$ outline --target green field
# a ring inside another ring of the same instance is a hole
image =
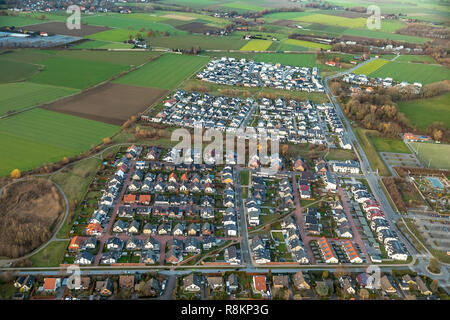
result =
[[[119,127],[108,124],[46,110],[42,109],[35,109],[4,119],[0,120],[0,154],[4,155],[0,160],[0,176],[9,174],[14,168],[18,168],[23,171],[31,169],[47,163],[55,162],[60,160],[64,157],[70,157],[85,151],[94,146],[102,142],[103,138],[112,136],[118,131]]]
[[[240,49],[242,51],[264,51],[268,49],[271,46],[272,42],[273,41],[265,40],[257,40],[253,39],[255,40],[251,40]]]
[[[151,59],[160,55],[160,52],[144,51],[107,51],[67,50],[59,51],[57,57],[83,60],[87,60],[93,62],[100,62],[111,63],[124,66],[133,66],[140,65]]]
[[[72,48],[81,49],[129,49],[133,48],[133,45],[119,42],[111,42],[99,40],[94,40],[90,41],[87,41],[77,45]]]
[[[344,17],[327,15],[323,14],[313,14],[311,15],[303,16],[293,19],[296,21],[306,22],[313,23],[317,23],[336,26],[351,28],[363,28],[366,24],[366,19],[362,18],[348,18]]]
[[[271,53],[259,53],[255,55],[254,60],[260,62],[274,63],[279,63],[283,65],[299,66],[306,67],[313,67],[317,65],[316,60],[316,55],[312,53],[296,54]]]
[[[230,36],[222,37],[210,36],[196,35],[192,34],[192,35],[179,36],[163,37],[153,37],[147,38],[147,42],[153,47],[159,47],[177,49],[190,49],[198,46],[202,49],[207,50],[238,50],[248,42],[243,40],[239,37]]]
[[[390,61],[387,60],[379,59],[375,59],[358,68],[355,70],[354,71],[355,74],[362,74],[369,75],[377,70]]]
[[[114,81],[119,83],[139,86],[166,89],[173,89],[186,79],[198,71],[209,61],[209,58],[205,57],[174,54],[164,54],[164,55],[149,63],[143,67],[124,76]]]
[[[283,42],[287,44],[293,45],[314,49],[322,49],[327,50],[332,48],[332,46],[331,45],[323,44],[307,41],[300,40],[294,39],[288,39]]]
[[[105,31],[104,31],[86,36],[84,37],[88,39],[97,40],[115,42],[122,42],[135,37],[139,32],[135,30],[119,29],[113,29]]]
[[[5,59],[3,55],[0,55],[0,83],[5,83],[9,82],[22,81],[27,79],[37,72],[40,66],[32,64],[13,61],[11,60]]]
[[[92,86],[109,79],[113,76],[128,68],[124,66],[106,62],[84,60],[59,57],[54,57],[39,62],[45,66],[43,71],[30,79],[30,81],[37,83],[61,86],[72,88],[83,89]]]
[[[437,63],[431,56],[423,55],[402,55],[395,59],[395,62],[409,62],[424,63],[437,64]]]
[[[368,134],[369,139],[371,140],[377,152],[382,152],[405,153],[411,153],[410,149],[409,149],[401,139],[393,139],[381,137],[378,136],[373,134]]]
[[[419,154],[424,160],[426,165],[430,164],[430,168],[445,169],[450,169],[450,144],[439,144],[427,143],[413,142],[409,144],[411,144],[414,150],[418,150]]]
[[[22,83],[16,83],[0,84],[0,117],[10,111],[19,111],[34,106],[50,102],[58,98],[72,94],[77,92],[79,90],[67,88],[33,83],[20,82]]]
[[[149,20],[153,17],[149,16],[137,15],[106,14],[108,15],[92,16],[82,18],[82,23],[86,22],[90,25],[105,26],[113,28],[121,29],[129,31],[133,31],[133,35],[134,34],[144,27],[146,31],[150,29],[154,32],[168,32],[171,34],[185,34],[185,31],[175,29],[174,27],[168,24],[163,23]],[[105,40],[110,40],[108,39],[102,39]],[[155,18],[159,20],[161,19]]]
[[[398,107],[400,112],[404,113],[406,117],[410,120],[412,125],[418,129],[425,130],[434,122],[438,121],[443,123],[446,128],[450,128],[450,114],[449,110],[450,102],[450,92],[444,95],[432,98],[407,101],[398,103]]]
[[[239,9],[247,11],[261,11],[265,9],[265,8],[260,6],[254,5],[249,4],[241,2],[233,2],[222,5],[221,6],[235,9]]]
[[[343,35],[361,37],[371,38],[378,39],[388,39],[396,41],[401,41],[418,44],[422,44],[429,40],[427,38],[398,34],[373,30],[365,29],[356,29],[350,28],[343,32]]]
[[[370,73],[370,77],[380,77],[384,78],[389,77],[393,78],[396,81],[406,81],[410,83],[417,82],[424,84],[427,84],[444,80],[450,79],[450,70],[442,66],[435,65],[431,65],[412,63],[400,63],[393,61],[395,62],[390,62],[382,66],[374,72]]]
[[[22,16],[1,16],[0,21],[0,26],[7,26],[12,27],[10,26],[18,27],[30,25],[37,24],[44,22],[44,21],[39,19],[29,18]]]

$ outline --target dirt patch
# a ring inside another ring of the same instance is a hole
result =
[[[149,88],[113,83],[107,83],[107,84],[87,90],[79,94],[62,99],[54,103],[45,106],[45,109],[112,124],[117,125],[121,125],[133,115],[144,111],[151,105],[168,93],[168,90],[153,88]]]
[[[45,23],[21,27],[24,29],[34,31],[41,31],[46,32],[50,34],[58,34],[70,36],[75,36],[82,37],[96,33],[104,31],[110,30],[111,28],[100,26],[93,26],[86,24],[82,24],[80,29],[69,30],[64,22],[49,22]]]
[[[64,212],[64,205],[63,198],[51,181],[44,179],[30,179],[18,182],[3,188],[0,200],[0,235],[0,256],[15,258],[22,256],[30,252],[44,243],[50,238]]]
[[[185,24],[181,25],[175,27],[181,30],[196,33],[198,33],[213,32],[219,30],[219,28],[209,26],[204,23],[200,22],[193,22]]]

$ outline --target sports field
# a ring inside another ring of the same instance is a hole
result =
[[[33,83],[22,82],[16,83],[0,84],[0,116],[12,111],[18,111],[37,105],[50,102],[58,98],[72,94],[79,90],[74,89]]]
[[[253,39],[255,40],[251,40],[240,49],[242,51],[264,51],[268,49],[271,46],[272,42],[273,41],[265,40],[259,40]]]
[[[417,82],[424,84],[427,84],[444,80],[450,79],[450,70],[442,66],[435,65],[431,65],[412,63],[400,63],[394,61],[383,65],[375,71],[369,74],[372,77],[390,77],[397,81],[406,81],[410,83]]]
[[[115,82],[125,84],[132,85],[165,89],[173,89],[186,79],[198,71],[210,60],[206,57],[174,54],[165,54],[135,71],[132,72],[114,81]]]
[[[413,142],[409,144],[411,144],[414,150],[418,151],[419,155],[423,158],[427,167],[429,164],[431,168],[444,169],[450,169],[450,144],[441,144],[427,143]]]
[[[9,174],[11,170],[17,167],[22,170],[28,170],[46,163],[58,161],[65,157],[69,157],[82,152],[102,142],[103,138],[111,136],[117,132],[120,127],[112,125],[63,114],[41,109],[35,109],[4,119],[0,120],[0,154],[5,155],[0,158],[0,176]]]
[[[44,70],[29,80],[32,82],[72,88],[83,89],[92,86],[109,79],[113,76],[127,69],[128,67],[111,63],[59,57],[55,57],[38,62],[45,66]]]
[[[369,134],[368,132],[367,136],[372,142],[377,152],[382,152],[405,153],[411,153],[410,149],[409,149],[401,139],[392,139],[388,138],[380,137],[374,134]]]
[[[398,103],[398,107],[400,112],[404,113],[406,117],[410,120],[413,126],[419,129],[424,130],[434,122],[438,121],[443,123],[446,128],[450,128],[450,92],[444,95],[432,98],[407,101]]]
[[[387,60],[379,59],[375,59],[358,68],[355,70],[354,71],[355,74],[362,74],[369,75],[377,70],[390,61]]]

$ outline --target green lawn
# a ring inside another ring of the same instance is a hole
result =
[[[0,176],[6,175],[10,173],[12,169],[17,168],[23,171],[31,169],[44,164],[58,161],[65,157],[70,157],[85,151],[90,148],[102,142],[103,138],[112,136],[118,131],[119,127],[108,124],[46,110],[42,109],[35,109],[4,119],[0,120],[0,154],[7,155],[0,158]]]
[[[34,106],[49,102],[61,97],[75,93],[79,90],[74,89],[26,82],[16,83],[0,84],[0,116],[5,114],[9,111],[19,111]]]
[[[42,20],[31,18],[32,17],[29,18],[21,16],[1,16],[0,22],[0,26],[7,26],[12,27],[10,26],[18,27],[36,24],[47,22]]]
[[[279,63],[283,65],[299,66],[306,67],[312,67],[317,66],[316,59],[316,55],[312,53],[298,54],[269,53],[257,53],[254,58],[255,61],[271,63],[276,64],[274,63]]]
[[[392,139],[381,137],[371,134],[369,134],[369,137],[375,147],[376,151],[379,152],[383,152],[404,153],[412,153],[409,149],[401,139]]]
[[[58,241],[56,242],[51,242],[48,246],[38,253],[29,258],[31,259],[33,267],[55,267],[59,266],[63,259],[64,253],[69,243],[68,241]]]
[[[141,68],[126,75],[114,81],[119,83],[138,86],[159,88],[166,89],[173,89],[175,88],[186,79],[198,71],[210,60],[206,57],[174,54],[164,54],[164,55],[147,64]]]
[[[162,54],[160,52],[146,51],[100,51],[78,50],[65,50],[63,51],[59,51],[57,57],[74,59],[83,60],[87,60],[91,62],[100,62],[111,63],[124,66],[133,66],[140,65]]]
[[[412,142],[413,149],[418,151],[420,155],[424,160],[426,165],[430,164],[430,168],[445,169],[450,169],[450,144],[440,144],[426,143]]]
[[[443,123],[445,127],[450,128],[450,114],[449,110],[450,102],[450,93],[447,94],[427,99],[412,100],[398,103],[398,107],[401,112],[405,114],[407,118],[411,121],[412,125],[419,129],[426,130],[426,128],[434,122],[438,121]]]
[[[249,171],[245,170],[244,170],[240,172],[241,185],[248,185],[249,183]]]
[[[43,71],[31,78],[31,81],[37,83],[61,86],[72,88],[83,89],[92,86],[109,79],[113,76],[127,69],[128,67],[107,62],[91,61],[81,59],[77,59],[58,57],[53,57],[39,62],[45,66]]]
[[[352,129],[360,143],[370,163],[372,170],[379,170],[379,174],[382,176],[390,176],[391,174],[376,150],[374,144],[368,136],[368,130],[363,129],[359,127],[354,127]]]

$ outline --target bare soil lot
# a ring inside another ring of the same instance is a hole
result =
[[[50,238],[58,222],[64,211],[64,205],[62,196],[52,182],[46,179],[28,179],[10,185],[2,189],[0,200],[0,235],[0,256],[5,256],[13,258],[22,256],[38,247]]]
[[[41,31],[46,32],[50,34],[59,34],[63,35],[83,37],[89,35],[100,32],[110,30],[111,28],[100,26],[95,26],[84,24],[82,24],[80,29],[69,30],[64,22],[49,22],[40,24],[21,27],[24,29],[34,31]]]
[[[218,28],[214,27],[208,26],[204,23],[200,22],[192,22],[190,23],[185,24],[177,26],[176,27],[176,28],[181,30],[196,33],[205,33],[205,32],[218,30]]]
[[[144,111],[151,105],[168,93],[168,90],[149,88],[113,83],[107,83],[107,84],[87,90],[79,94],[62,99],[45,107],[47,109],[54,111],[77,116],[116,125],[121,125],[133,115]]]

